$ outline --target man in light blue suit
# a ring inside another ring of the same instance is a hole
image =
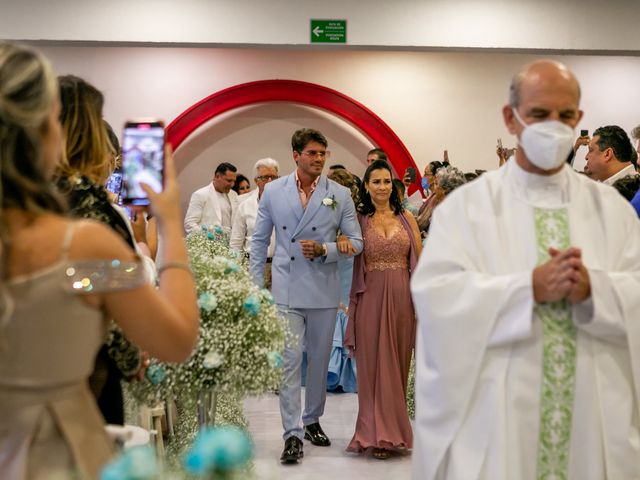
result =
[[[285,446],[281,458],[282,463],[297,463],[303,455],[302,436],[316,446],[330,446],[330,441],[320,427],[319,420],[323,413],[326,397],[327,370],[340,295],[340,285],[336,263],[339,255],[354,255],[362,250],[362,236],[349,190],[328,179],[322,172],[327,155],[327,140],[320,132],[310,129],[302,129],[295,132],[292,138],[293,158],[297,166],[294,172],[267,185],[260,200],[252,241],[250,260],[250,272],[254,282],[262,288],[264,280],[263,274],[272,231],[276,230],[276,245],[272,263],[272,292],[280,313],[287,321],[294,338],[286,345],[283,360],[283,381],[280,391],[280,407],[284,433]],[[306,348],[308,361],[304,412],[301,425],[301,364],[304,347]],[[347,238],[337,243],[337,231]]]

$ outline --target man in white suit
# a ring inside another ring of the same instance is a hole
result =
[[[283,358],[283,381],[280,391],[280,406],[285,444],[281,459],[281,463],[297,463],[303,455],[302,436],[316,446],[330,446],[330,441],[320,426],[319,419],[323,415],[326,396],[327,371],[340,295],[337,261],[340,254],[347,255],[361,252],[362,236],[349,190],[321,175],[327,155],[327,140],[320,132],[310,129],[302,129],[295,132],[292,138],[293,158],[297,166],[293,173],[266,185],[260,201],[251,244],[250,271],[253,280],[259,287],[264,285],[264,269],[272,233],[276,230],[276,245],[272,265],[272,292],[280,313],[287,321],[294,338],[285,347]],[[301,364],[304,345],[306,348],[308,361],[305,403],[301,427]],[[337,242],[337,231],[349,240]]]
[[[184,222],[185,231],[188,234],[204,225],[210,228],[218,226],[226,233],[230,233],[232,225],[232,218],[237,205],[237,193],[231,189],[235,182],[237,169],[234,165],[225,162],[218,165],[215,171],[213,180],[210,184],[196,191],[192,194]]]

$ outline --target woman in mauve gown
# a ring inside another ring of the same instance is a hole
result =
[[[358,389],[359,409],[355,433],[346,451],[358,453],[370,452],[375,458],[386,459],[393,453],[407,453],[412,447],[412,431],[406,408],[406,392],[412,351],[414,347],[416,323],[409,285],[410,275],[417,262],[421,247],[418,227],[413,215],[403,211],[398,195],[393,187],[390,167],[385,161],[375,161],[368,167],[363,180],[360,199],[357,209],[364,240],[364,250],[355,260],[349,310],[349,323],[344,344],[355,353],[358,370]]]

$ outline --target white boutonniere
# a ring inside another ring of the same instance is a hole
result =
[[[338,202],[335,199],[335,195],[330,196],[332,197],[325,197],[322,201],[323,206],[331,207],[334,211],[336,207]]]

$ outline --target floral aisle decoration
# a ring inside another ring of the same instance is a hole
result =
[[[408,383],[407,388],[407,393],[406,397],[407,409],[408,414],[411,419],[415,419],[415,373],[416,369],[415,358],[415,349],[414,349],[411,360],[410,367]]]
[[[268,392],[278,387],[281,377],[281,355],[285,340],[285,329],[268,290],[259,289],[251,282],[247,269],[228,248],[228,240],[223,234],[204,229],[188,236],[186,240],[190,263],[195,276],[201,320],[199,338],[190,358],[183,364],[166,364],[152,359],[143,381],[130,386],[131,393],[138,402],[151,406],[172,397],[183,407],[194,404],[201,392],[215,389],[219,398],[226,397],[232,401],[222,401],[216,413],[216,424],[232,423],[244,427],[240,404],[243,396]],[[186,446],[196,432],[195,409],[178,407],[176,441],[180,447]]]
[[[246,472],[253,453],[253,446],[248,434],[240,428],[227,426],[215,428],[205,428],[200,431],[182,458],[180,463],[171,468],[166,468],[158,463],[156,456],[152,448],[144,446],[138,446],[127,449],[118,457],[104,467],[100,475],[100,480],[170,480],[187,479],[226,480],[241,480],[252,478]]]

